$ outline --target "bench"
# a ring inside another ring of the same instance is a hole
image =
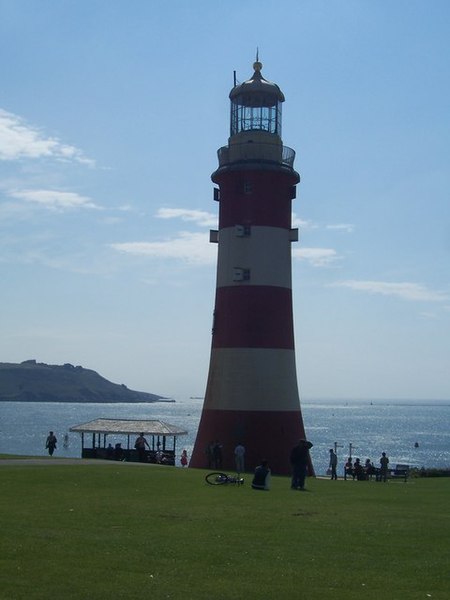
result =
[[[374,475],[376,481],[381,481],[381,470],[375,467],[371,467],[368,471],[363,465],[359,474],[352,468],[354,467],[350,468],[344,466],[344,479],[350,478],[360,480],[372,480]]]
[[[409,472],[410,468],[409,465],[399,464],[397,464],[395,468],[389,470],[389,478],[394,479],[403,479],[405,483],[406,482],[409,476]]]

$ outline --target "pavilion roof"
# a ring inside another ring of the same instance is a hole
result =
[[[160,420],[147,420],[143,419],[139,420],[131,419],[112,419],[100,418],[88,422],[71,427],[69,431],[84,433],[123,434],[138,434],[142,433],[150,435],[167,436],[171,436],[175,437],[183,435],[187,435],[188,431]]]

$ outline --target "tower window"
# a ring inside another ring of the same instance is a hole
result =
[[[245,281],[249,281],[250,279],[250,269],[246,269],[235,267],[233,271],[233,281],[238,282]]]
[[[244,181],[243,188],[243,190],[245,194],[249,194],[253,193],[253,183],[250,181]]]
[[[235,231],[236,237],[247,237],[251,235],[251,226],[249,225],[236,225],[235,227]]]

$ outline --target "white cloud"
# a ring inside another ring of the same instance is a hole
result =
[[[422,318],[429,320],[434,320],[438,318],[436,314],[431,312],[423,312],[419,313]]]
[[[64,210],[84,208],[95,209],[101,208],[95,204],[90,198],[71,192],[64,192],[52,190],[13,190],[8,193],[10,197],[26,201],[51,210]]]
[[[95,164],[93,160],[86,158],[83,154],[81,150],[73,146],[65,144],[56,138],[46,136],[36,127],[29,125],[19,116],[1,109],[0,110],[0,160],[8,161],[26,158],[36,159],[41,158],[52,158],[64,161],[73,161],[91,166]]]
[[[292,227],[296,227],[304,229],[313,229],[317,228],[317,225],[313,224],[313,222],[309,220],[304,220],[297,216],[295,212],[293,212],[292,215]]]
[[[156,217],[163,219],[171,219],[178,218],[184,221],[189,221],[194,222],[198,225],[204,227],[217,227],[217,216],[209,212],[198,210],[193,210],[178,208],[160,208],[157,212]]]
[[[350,224],[345,223],[341,224],[335,224],[327,225],[326,228],[327,230],[344,231],[348,233],[352,233],[353,232],[355,228],[353,224]]]
[[[334,249],[322,248],[300,248],[298,249],[294,249],[292,253],[293,258],[309,262],[312,266],[321,267],[329,266],[336,261],[339,260],[339,257]]]
[[[205,265],[214,264],[216,260],[215,244],[209,244],[209,235],[202,233],[181,232],[177,238],[156,242],[132,242],[111,244],[110,246],[116,250],[123,253],[138,256],[145,256],[153,258],[168,258],[181,260],[190,264]]]
[[[122,222],[124,220],[119,217],[111,216],[106,216],[100,221],[106,225],[115,225]]]
[[[292,214],[292,226],[301,228],[304,230],[310,230],[319,228],[331,231],[343,231],[348,233],[352,233],[354,231],[355,227],[352,223],[341,223],[325,225],[319,225],[310,220],[306,220],[299,218],[294,211]]]
[[[431,290],[424,286],[419,284],[407,282],[401,282],[397,283],[378,281],[363,281],[349,280],[330,284],[334,287],[346,287],[354,290],[366,292],[372,294],[379,294],[387,296],[393,296],[410,301],[421,301],[442,302],[449,300],[449,295],[443,292]]]

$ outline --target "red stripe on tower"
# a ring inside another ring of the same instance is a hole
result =
[[[231,106],[231,131],[228,145],[218,150],[219,168],[211,177],[217,185],[215,196],[219,203],[219,230],[211,233],[211,240],[218,243],[217,279],[211,357],[204,405],[190,465],[194,467],[209,467],[207,449],[212,442],[219,441],[222,446],[223,469],[234,469],[234,447],[241,442],[246,448],[246,468],[252,471],[263,458],[267,459],[274,473],[289,474],[289,452],[305,434],[299,399],[295,358],[291,274],[291,243],[298,238],[297,230],[291,228],[291,205],[300,177],[293,167],[295,152],[281,143],[281,108],[284,96],[279,87],[261,76],[261,63],[255,61],[253,78],[233,88],[230,94]]]

